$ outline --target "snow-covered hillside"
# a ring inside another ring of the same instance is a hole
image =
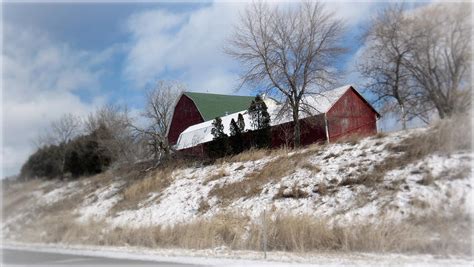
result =
[[[113,217],[103,217],[104,211],[98,207],[95,219],[103,218],[115,225],[143,226],[157,224],[171,224],[188,221],[201,216],[207,217],[224,212],[237,213],[256,218],[265,210],[275,213],[308,214],[320,217],[327,216],[340,222],[350,220],[376,220],[380,215],[388,213],[397,218],[406,217],[413,213],[422,213],[441,209],[448,210],[452,207],[464,207],[470,211],[470,203],[466,206],[466,200],[471,200],[470,179],[452,179],[447,174],[469,167],[473,154],[469,152],[460,152],[449,156],[430,155],[411,164],[387,172],[384,181],[369,187],[362,184],[340,185],[346,179],[360,175],[393,154],[388,151],[387,146],[401,141],[409,134],[400,132],[383,139],[373,138],[363,139],[358,144],[342,143],[295,152],[290,152],[288,156],[281,154],[267,157],[254,161],[223,163],[219,165],[176,170],[172,174],[174,181],[161,192],[153,192],[141,202],[138,209],[120,211]],[[231,187],[247,179],[252,174],[261,170],[282,156],[288,169],[288,174],[281,177],[269,177],[268,183],[261,185],[261,193],[249,196],[242,190],[241,195],[233,197],[229,203],[212,193],[215,188],[230,187],[226,193],[224,189],[221,194],[233,194]],[[420,182],[426,174],[435,177],[433,183],[425,184]],[[208,210],[200,212],[198,207],[207,201]],[[222,174],[222,176],[206,183],[210,176]],[[325,193],[318,191],[322,184],[327,189]],[[301,191],[301,197],[291,194],[296,190]],[[299,161],[291,161],[292,157],[296,157]],[[86,199],[84,206],[91,205]],[[105,200],[97,197],[98,202]]]
[[[414,147],[429,139],[419,138],[429,134],[432,129],[416,129],[326,145],[316,145],[296,151],[279,150],[269,152],[253,151],[206,166],[201,164],[164,171],[150,171],[142,178],[133,179],[120,176],[113,172],[75,181],[34,181],[9,185],[4,188],[4,218],[2,228],[6,239],[19,241],[29,228],[39,230],[33,226],[41,217],[68,212],[75,223],[81,224],[99,221],[104,228],[135,228],[155,226],[169,226],[211,218],[223,214],[232,214],[258,223],[264,210],[273,218],[283,215],[303,215],[325,219],[332,225],[351,225],[362,223],[398,222],[435,213],[449,216],[472,215],[472,186],[471,163],[474,156],[470,148],[451,151],[417,151]]]

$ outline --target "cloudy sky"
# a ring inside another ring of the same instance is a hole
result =
[[[130,108],[138,110],[142,107],[144,91],[160,79],[171,79],[184,81],[190,90],[215,93],[250,94],[248,90],[235,92],[236,80],[240,71],[238,63],[223,53],[223,46],[245,3],[188,2],[179,3],[161,2],[141,4],[127,3],[66,3],[56,4],[46,3],[36,4],[26,3],[18,4],[8,3],[3,6],[3,101],[2,105],[3,119],[3,176],[15,174],[33,150],[32,140],[53,120],[65,113],[85,115],[104,103],[127,104]],[[358,84],[357,74],[351,71],[358,51],[361,45],[357,38],[370,17],[385,4],[375,2],[363,3],[354,2],[350,3],[328,3],[328,7],[347,22],[348,29],[345,39],[350,52],[336,64],[349,73],[346,77],[341,77],[341,83]]]

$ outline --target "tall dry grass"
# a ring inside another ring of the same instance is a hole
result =
[[[115,212],[120,210],[127,209],[136,208],[140,202],[148,197],[150,193],[155,192],[160,192],[167,188],[171,183],[173,178],[172,175],[173,169],[169,168],[162,168],[164,169],[159,169],[145,177],[131,182],[131,184],[125,187],[123,191],[123,198],[113,209]]]
[[[378,224],[368,223],[356,223],[349,225],[335,225],[325,218],[317,218],[309,216],[301,216],[279,215],[273,219],[267,218],[266,222],[268,246],[268,250],[305,252],[312,251],[339,251],[419,253],[471,255],[471,218],[464,215],[440,216],[436,214],[432,214],[396,222],[382,217]],[[45,220],[41,220],[33,227],[25,229],[23,238],[31,242],[58,242],[72,244],[82,244],[149,247],[203,249],[226,246],[231,249],[254,250],[262,250],[262,224],[258,221],[251,221],[249,217],[236,216],[228,214],[222,214],[209,219],[199,219],[192,222],[179,224],[170,227],[154,226],[136,228],[110,227],[104,221],[81,224],[74,222],[71,216],[49,217]]]
[[[308,156],[313,155],[323,148],[317,144],[300,151],[295,150],[290,153],[286,150],[282,150],[274,154],[275,158],[264,165],[262,168],[247,174],[242,180],[232,183],[221,185],[215,185],[208,194],[211,197],[215,196],[225,203],[229,203],[236,199],[243,197],[247,198],[255,196],[261,193],[264,185],[268,184],[270,182],[277,182],[282,178],[290,174],[300,167],[308,170],[313,173],[316,173],[320,171],[319,166],[313,164],[307,160]]]
[[[459,151],[472,150],[472,141],[471,137],[472,131],[470,119],[468,114],[456,116],[436,122],[429,130],[419,133],[411,135],[398,143],[386,145],[386,149],[396,154],[386,158],[384,161],[375,165],[371,171],[362,173],[357,177],[350,177],[342,181],[340,185],[362,184],[368,186],[376,186],[382,181],[388,171],[403,167],[432,154],[441,154],[448,155],[454,152]]]
[[[281,155],[286,154],[289,152],[289,148],[269,149],[257,149],[253,148],[232,156],[222,158],[217,160],[216,163],[219,164],[226,163],[224,162],[230,163],[241,162],[261,160],[262,158],[269,157],[273,157]]]

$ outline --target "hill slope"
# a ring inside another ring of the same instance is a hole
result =
[[[99,244],[121,244],[151,246],[179,246],[193,248],[203,248],[224,245],[234,248],[258,249],[260,245],[262,212],[266,210],[270,248],[279,250],[342,249],[369,251],[397,251],[470,253],[472,190],[471,162],[474,156],[470,147],[470,132],[453,130],[453,122],[445,122],[431,128],[412,130],[325,145],[316,145],[300,150],[251,151],[207,166],[188,164],[184,166],[170,166],[133,176],[136,172],[111,171],[96,176],[75,181],[36,181],[7,185],[4,189],[4,218],[2,227],[6,240]]]

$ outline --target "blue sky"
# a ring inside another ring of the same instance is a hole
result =
[[[71,3],[53,4],[49,3],[35,4],[3,4],[3,69],[4,77],[3,100],[3,143],[2,150],[4,176],[16,173],[34,148],[31,142],[51,121],[69,112],[83,116],[105,103],[127,104],[133,111],[142,108],[144,91],[160,79],[182,80],[192,91],[235,94],[250,94],[249,90],[235,92],[236,82],[240,69],[239,64],[223,53],[224,43],[238,17],[238,13],[247,3],[184,2],[180,3],[163,2],[142,4],[126,3],[95,4]],[[336,65],[349,73],[341,79],[341,83],[357,84],[359,80],[353,68],[355,56],[361,45],[357,38],[367,21],[384,4],[375,2],[328,3],[327,7],[335,12],[337,16],[346,20],[348,29],[345,39],[350,52]]]

